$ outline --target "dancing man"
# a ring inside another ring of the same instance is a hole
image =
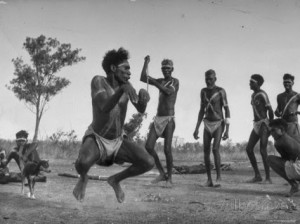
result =
[[[156,166],[160,174],[151,183],[157,183],[161,181],[166,181],[166,187],[172,187],[172,170],[173,166],[172,147],[172,141],[173,135],[175,128],[175,122],[174,118],[175,112],[175,106],[177,95],[179,88],[179,80],[171,76],[174,69],[172,60],[168,59],[164,59],[161,63],[161,68],[164,78],[160,78],[156,79],[149,76],[148,72],[148,65],[150,61],[150,56],[146,56],[141,74],[140,80],[145,83],[155,86],[159,91],[159,101],[156,115],[152,124],[151,124],[146,144],[146,149],[153,157],[155,161]],[[154,148],[157,140],[160,137],[164,138],[164,151],[166,159],[167,169],[167,175],[162,166],[158,156]]]
[[[111,50],[106,53],[102,62],[102,67],[106,73],[106,77],[102,76],[95,76],[91,82],[91,91],[93,115],[93,120],[84,136],[78,157],[75,163],[75,167],[80,177],[73,191],[75,198],[81,201],[84,199],[88,178],[87,174],[90,168],[95,164],[103,166],[109,166],[115,163],[119,164],[127,162],[132,164],[124,170],[109,177],[107,181],[110,186],[114,189],[118,202],[124,202],[125,195],[119,183],[126,178],[142,174],[152,169],[154,165],[154,161],[150,154],[142,147],[132,142],[127,139],[123,139],[123,127],[126,115],[129,99],[139,113],[144,113],[148,102],[150,98],[146,90],[141,89],[138,95],[129,81],[131,74],[130,69],[130,65],[128,61],[129,55],[128,51],[120,47],[118,50]]]
[[[196,127],[193,135],[196,140],[199,139],[199,128],[202,120],[204,124],[203,140],[204,150],[204,158],[207,175],[207,181],[206,186],[211,187],[216,187],[220,186],[221,176],[221,160],[219,150],[221,139],[226,140],[229,136],[229,127],[230,111],[228,105],[226,93],[224,89],[215,85],[217,79],[216,74],[214,70],[211,69],[205,72],[205,81],[207,87],[202,89],[200,95],[201,102]],[[211,173],[210,157],[211,149],[211,142],[213,139],[213,145],[212,149],[216,171],[217,177],[215,186],[213,183]],[[225,112],[225,120],[223,113],[222,108]]]
[[[252,183],[261,182],[262,178],[260,173],[258,167],[256,159],[254,152],[254,148],[258,141],[260,141],[260,151],[265,171],[265,175],[266,175],[264,183],[271,184],[272,182],[270,176],[270,170],[267,161],[267,149],[268,139],[270,134],[268,129],[269,121],[272,121],[274,116],[273,112],[268,96],[265,91],[260,88],[264,84],[264,79],[261,75],[257,74],[252,74],[250,81],[250,89],[254,91],[251,97],[251,103],[253,110],[254,116],[253,129],[250,135],[248,143],[246,149],[247,154],[254,171],[255,176],[250,180],[247,181],[247,183]]]

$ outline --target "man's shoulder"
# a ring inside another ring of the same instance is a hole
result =
[[[92,81],[92,83],[103,82],[106,78],[106,77],[98,75],[95,75],[92,79],[91,83]]]
[[[226,92],[224,88],[219,86],[216,86],[216,90],[219,92]]]
[[[268,96],[268,94],[266,93],[267,92],[261,89],[258,93],[258,95],[264,96]]]
[[[97,75],[95,76],[94,76],[92,80],[91,85],[92,94],[93,96],[100,91],[102,91],[107,88],[108,82],[107,84],[106,77],[98,75]]]
[[[179,82],[179,80],[177,78],[173,77],[172,76],[173,81],[177,82],[178,84]]]
[[[280,93],[276,96],[279,98],[280,98],[284,97],[285,93],[286,92],[281,92],[283,93]]]

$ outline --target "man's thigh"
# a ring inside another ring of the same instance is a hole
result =
[[[82,161],[82,162],[93,163],[100,159],[100,152],[98,146],[94,137],[87,137],[82,144],[80,148],[79,153],[78,159]]]
[[[258,141],[259,141],[260,137],[261,136],[257,135],[255,131],[254,132],[254,128],[251,132],[248,142],[247,147],[248,150],[251,150],[249,149],[253,150]]]
[[[163,134],[165,144],[165,148],[167,146],[170,146],[172,143],[173,135],[175,128],[175,121],[173,120],[169,122],[166,127]]]
[[[154,124],[152,123],[150,127],[149,133],[147,138],[146,145],[147,148],[154,149],[154,147],[158,138],[157,134],[155,130]]]
[[[122,144],[115,158],[115,162],[117,163],[121,163],[125,162],[132,163],[142,162],[152,156],[147,152],[145,148],[133,142],[129,141],[126,139],[124,139]]]
[[[260,145],[264,147],[267,146],[268,140],[270,133],[268,127],[264,122],[261,126],[259,134],[260,138]]]
[[[220,145],[221,140],[224,129],[224,125],[223,124],[221,125],[217,128],[213,134],[213,139],[214,137],[213,144],[213,150],[218,150]]]

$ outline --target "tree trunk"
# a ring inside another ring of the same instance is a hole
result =
[[[36,107],[36,115],[35,130],[33,140],[33,142],[37,141],[38,136],[39,126],[42,114],[40,114],[40,97],[39,97]]]
[[[35,131],[34,133],[33,142],[37,141],[39,128],[40,120],[42,118],[37,115],[36,116]]]

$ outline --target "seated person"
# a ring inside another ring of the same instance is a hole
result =
[[[28,142],[27,137],[28,139],[28,134],[26,131],[22,130],[16,133],[16,142],[17,146],[8,154],[6,165],[10,162],[11,159],[14,159],[16,162],[21,171],[22,167],[22,161],[23,159],[25,163],[27,160],[32,161],[36,161],[36,162],[40,161],[40,159],[36,149],[38,144],[37,143],[37,142],[30,143],[26,143]]]
[[[6,153],[5,148],[4,150],[1,146],[0,148],[0,177],[7,176],[9,175],[9,171],[6,165]]]
[[[299,191],[298,185],[297,181],[300,181],[300,161],[297,159],[300,159],[300,143],[293,138],[289,135],[288,135],[286,131],[288,126],[287,122],[282,119],[276,119],[271,121],[269,125],[271,134],[274,139],[274,145],[276,149],[280,155],[280,157],[273,155],[269,155],[267,159],[269,165],[274,171],[288,182],[291,186],[290,192],[286,196],[290,197],[295,193]]]
[[[11,158],[15,160],[21,172],[25,164],[28,161],[34,162],[38,163],[41,160],[38,154],[37,149],[38,143],[36,142],[28,143],[28,134],[26,131],[22,130],[16,133],[16,142],[17,146],[8,154],[6,163],[4,164],[7,166],[11,160]],[[41,175],[35,180],[41,182],[45,182],[46,180],[46,176]]]

